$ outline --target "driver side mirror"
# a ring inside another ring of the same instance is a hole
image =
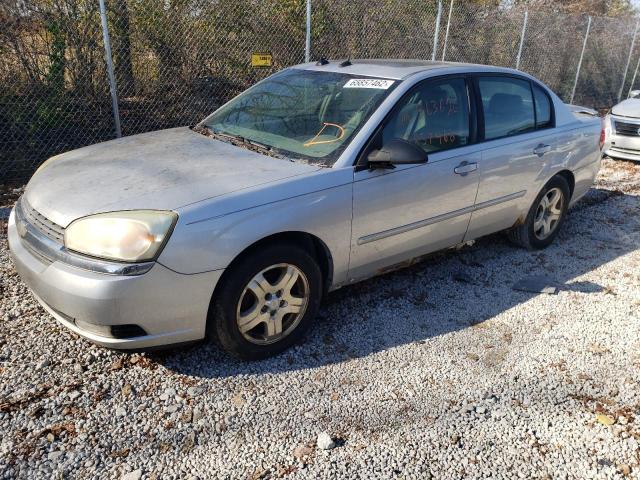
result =
[[[629,94],[629,98],[640,98],[640,90],[632,90]]]
[[[370,152],[367,158],[370,169],[379,168],[395,168],[395,165],[414,164],[427,163],[427,155],[422,149],[413,143],[400,139],[393,139],[378,150],[374,150]]]

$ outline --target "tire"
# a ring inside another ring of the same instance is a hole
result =
[[[571,195],[568,183],[562,176],[556,175],[545,185],[534,201],[523,223],[509,230],[508,235],[511,241],[515,244],[530,250],[543,249],[550,245],[557,235],[565,220]],[[554,201],[554,192],[558,192],[562,195],[560,207],[556,202],[556,208],[549,204],[549,200]],[[555,211],[559,217],[554,222]]]
[[[276,355],[302,339],[316,316],[322,296],[322,275],[315,258],[302,248],[294,244],[271,244],[251,250],[233,264],[224,277],[212,300],[208,321],[208,331],[214,334],[220,344],[228,353],[245,360],[257,360]]]

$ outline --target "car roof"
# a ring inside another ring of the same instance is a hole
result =
[[[300,64],[293,67],[294,68],[307,70],[336,72],[363,76],[380,77],[398,80],[402,80],[417,73],[428,71],[439,70],[439,73],[444,73],[448,70],[459,73],[462,67],[466,67],[469,71],[478,72],[489,72],[522,73],[515,70],[507,68],[466,63],[433,61],[410,59],[349,59],[350,65],[340,66],[346,59],[338,60],[329,60],[327,64],[322,64],[314,62]]]

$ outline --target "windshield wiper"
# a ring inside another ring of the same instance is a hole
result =
[[[242,144],[246,141],[243,137],[219,132],[217,132],[211,128],[206,125],[202,124],[197,124],[192,127],[191,126],[192,130],[205,136],[223,141],[227,143],[238,143]]]
[[[276,152],[272,147],[247,139],[239,135],[234,135],[226,133],[218,132],[206,125],[200,124],[193,126],[192,130],[209,137],[216,139],[260,153],[279,159],[287,159],[293,161],[293,159],[289,157]]]

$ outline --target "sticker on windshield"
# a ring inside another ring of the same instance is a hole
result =
[[[394,80],[381,79],[371,78],[360,78],[356,79],[351,79],[347,82],[345,84],[343,88],[362,88],[383,89],[387,89],[394,84]]]

